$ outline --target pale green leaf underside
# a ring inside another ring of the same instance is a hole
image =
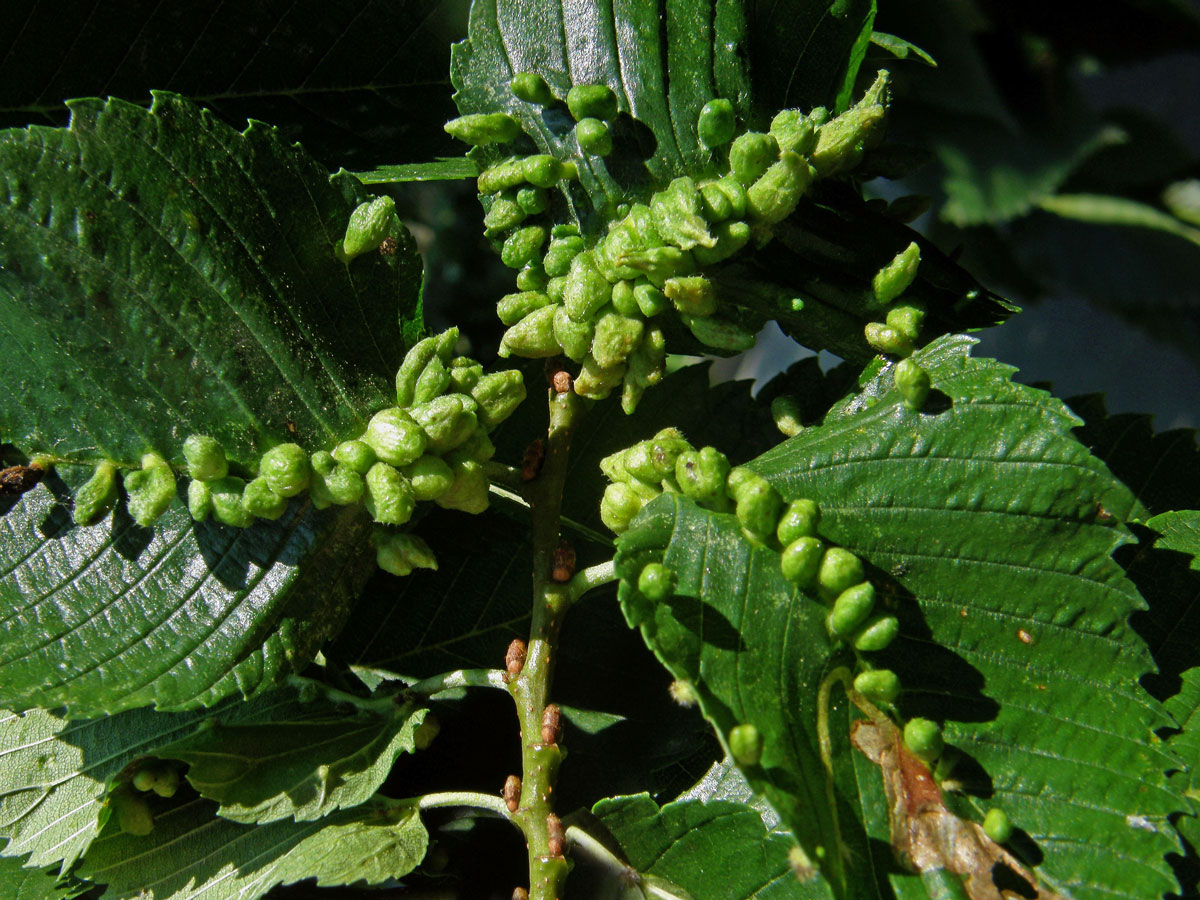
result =
[[[306,663],[325,641],[336,633],[355,594],[374,565],[368,541],[369,520],[358,506],[317,512],[297,500],[277,522],[260,521],[247,530],[193,521],[178,498],[151,530],[132,523],[122,505],[99,524],[84,528],[73,526],[64,484],[53,479],[21,497],[0,519],[0,705],[16,709],[68,705],[74,717],[91,716],[152,704],[164,710],[210,705],[233,692],[252,693]]]
[[[414,751],[413,735],[428,711],[411,703],[395,703],[385,698],[355,715],[337,711],[331,702],[299,702],[267,711],[264,715],[236,724],[228,724],[218,714],[209,726],[159,749],[156,755],[188,762],[187,781],[204,797],[220,803],[219,816],[250,825],[289,817],[299,821],[313,820],[367,801],[383,784],[400,754]]]
[[[117,100],[74,100],[70,127],[0,131],[0,332],[8,352],[0,383],[10,400],[0,406],[0,433],[23,451],[86,460],[108,457],[130,465],[151,448],[180,463],[182,440],[191,432],[209,433],[224,443],[232,458],[253,466],[264,449],[290,437],[315,450],[361,430],[367,415],[387,404],[390,380],[407,341],[419,334],[420,263],[412,240],[403,234],[395,256],[372,254],[348,267],[333,256],[352,208],[367,195],[350,175],[329,176],[319,164],[260,122],[240,133],[180,97],[158,93],[150,110]]]
[[[144,838],[116,832],[97,839],[79,871],[88,880],[109,885],[103,897],[149,900],[189,900],[198,896],[210,900],[253,900],[274,886],[314,878],[319,886],[343,885],[363,881],[371,885],[407,874],[423,859],[429,840],[414,803],[378,800],[357,809],[338,812],[317,822],[282,821],[261,825],[242,825],[217,817],[212,802],[196,799],[156,816],[154,830]]]
[[[784,834],[768,833],[758,812],[745,804],[724,800],[680,800],[659,807],[647,794],[619,797],[599,801],[593,811],[618,840],[627,860],[638,872],[663,878],[687,891],[694,900],[748,900],[753,897],[774,900],[813,900],[830,897],[829,886],[818,877],[801,883],[789,862],[788,853],[794,843]]]
[[[431,162],[379,166],[371,170],[353,173],[364,184],[384,184],[467,179],[477,177],[479,170],[475,163],[466,158],[447,158]]]
[[[55,873],[35,868],[25,868],[19,858],[0,858],[0,900],[58,900],[71,896],[73,886],[56,887],[57,879]]]
[[[885,370],[856,398],[831,412],[825,425],[807,430],[752,463],[789,498],[809,496],[822,503],[822,535],[853,550],[876,567],[875,581],[898,588],[891,605],[902,621],[901,637],[879,660],[903,675],[902,710],[946,720],[947,739],[973,756],[991,778],[993,798],[1046,854],[1037,873],[1074,897],[1152,897],[1175,887],[1165,856],[1179,846],[1165,818],[1186,804],[1167,784],[1164,772],[1175,765],[1152,733],[1170,722],[1137,680],[1153,667],[1148,651],[1126,621],[1144,603],[1109,555],[1127,534],[1105,521],[1121,520],[1135,508],[1134,498],[1068,431],[1078,422],[1057,399],[1009,381],[1010,367],[967,357],[971,339],[950,336],[916,354],[938,393],[920,414],[903,408]]]

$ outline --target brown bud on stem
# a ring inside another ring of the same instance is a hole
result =
[[[545,457],[545,448],[544,441],[538,437],[525,450],[522,462],[522,480],[528,482],[536,478],[540,471]]]
[[[528,900],[528,891],[523,887],[517,886],[519,887],[514,888],[512,895],[511,900]]]
[[[560,857],[564,855],[565,849],[565,835],[562,823],[558,816],[551,812],[547,817],[546,823],[547,827],[549,852],[551,856]]]
[[[541,730],[541,739],[543,744],[557,744],[561,737],[561,713],[560,708],[557,704],[551,703],[546,706],[543,712]]]
[[[0,495],[19,495],[31,490],[39,484],[44,474],[44,469],[35,463],[28,466],[17,465],[6,468],[0,470]]]
[[[551,384],[554,390],[560,394],[569,392],[572,388],[572,379],[570,373],[563,368],[554,373]]]
[[[505,660],[505,666],[508,680],[515,678],[521,673],[526,659],[527,649],[524,641],[518,638],[512,641],[507,650]]]
[[[554,551],[551,572],[551,578],[554,582],[563,583],[569,582],[575,573],[576,557],[573,547],[565,540],[560,540],[559,544]]]
[[[515,813],[519,806],[520,795],[522,787],[521,779],[516,775],[509,775],[505,782],[503,790],[503,797],[508,811]]]

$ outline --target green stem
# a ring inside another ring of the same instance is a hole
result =
[[[406,688],[413,693],[432,696],[444,691],[467,687],[492,687],[502,689],[507,689],[504,672],[496,669],[465,669],[440,674],[413,683]]]
[[[610,560],[584,569],[576,573],[567,586],[573,603],[589,591],[603,585],[617,580],[614,561]]]
[[[510,817],[503,800],[498,796],[468,791],[452,791],[424,795],[418,798],[418,805],[421,810],[446,807],[468,807],[487,811],[505,819]]]
[[[493,461],[487,461],[482,464],[485,474],[489,481],[513,490],[519,489],[522,483],[521,469]]]
[[[525,485],[525,495],[531,509],[533,540],[533,605],[526,660],[521,672],[508,685],[516,706],[522,743],[522,787],[518,810],[511,816],[524,832],[528,847],[530,900],[556,900],[562,896],[568,866],[562,855],[552,855],[547,819],[553,812],[552,795],[562,754],[558,743],[542,743],[542,715],[547,704],[558,650],[558,638],[564,616],[574,597],[568,585],[551,581],[552,559],[559,542],[560,517],[571,435],[585,408],[582,399],[570,391],[559,394],[551,391],[549,424],[544,461],[537,477]]]

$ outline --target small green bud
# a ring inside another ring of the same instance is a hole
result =
[[[854,680],[853,684],[855,690],[873,702],[891,703],[898,697],[901,691],[901,683],[899,677],[890,669],[876,669],[860,673]]]
[[[170,766],[163,766],[157,773],[151,788],[156,795],[166,798],[172,797],[176,794],[180,781],[178,771]]]
[[[944,742],[940,727],[934,722],[925,718],[914,718],[905,725],[903,733],[904,742],[907,749],[924,762],[929,763],[937,759],[941,754],[944,748]]]
[[[338,460],[329,452],[324,450],[314,451],[310,458],[310,465],[315,475],[326,476],[332,472],[338,463]],[[377,461],[373,449],[370,453],[370,462],[366,467],[367,469]]]
[[[583,360],[580,373],[574,380],[574,391],[581,396],[599,400],[607,397],[613,389],[621,385],[627,367],[623,364],[607,367],[601,366],[590,353]]]
[[[391,532],[379,527],[372,532],[377,554],[377,563],[381,569],[397,576],[406,576],[416,568],[438,570],[436,559],[428,544],[421,538],[413,534]]]
[[[803,429],[803,417],[802,410],[798,401],[795,397],[788,395],[780,395],[773,399],[770,407],[773,420],[779,431],[786,436],[793,436],[800,433]]]
[[[113,463],[105,460],[96,465],[92,475],[75,493],[73,517],[75,524],[82,526],[91,525],[103,518],[117,499],[117,470]]]
[[[436,504],[441,507],[477,514],[487,510],[489,503],[489,483],[481,462],[470,456],[463,448],[450,453],[446,458],[454,475],[454,482],[449,490],[434,499]]]
[[[875,598],[875,588],[868,582],[862,582],[843,591],[837,596],[827,619],[827,626],[830,633],[834,638],[845,638],[854,633],[866,620],[874,608]]]
[[[527,395],[522,374],[519,370],[507,370],[486,375],[481,378],[470,394],[478,404],[479,408],[477,414],[479,424],[489,431],[494,429],[514,412]]]
[[[448,394],[412,408],[410,412],[412,418],[424,431],[428,439],[427,446],[429,452],[443,455],[469,439],[479,423],[475,410],[478,404],[465,402],[473,399],[466,395]],[[407,465],[421,455],[416,456],[397,465]]]
[[[714,315],[705,317],[680,313],[680,319],[701,343],[717,349],[733,352],[743,352],[753,347],[756,342],[756,334],[743,328],[736,323]]]
[[[432,359],[436,357],[444,364],[450,363],[459,338],[459,332],[456,326],[441,333],[430,336],[418,342],[407,352],[397,373],[396,384],[397,406],[403,408],[413,403],[417,384],[419,379]]]
[[[283,515],[287,507],[287,500],[273,491],[265,478],[261,476],[252,480],[246,485],[242,495],[242,505],[249,514],[257,518],[276,520]]]
[[[884,649],[892,643],[899,633],[899,622],[895,616],[885,615],[877,615],[868,620],[859,632],[854,636],[853,643],[856,649],[863,652],[876,652]]]
[[[573,320],[580,322],[592,320],[601,307],[607,304],[611,298],[612,288],[608,280],[597,270],[592,254],[585,252],[576,256],[572,262],[564,291],[563,303],[568,313]]]
[[[444,125],[444,130],[457,140],[474,145],[511,142],[521,133],[521,127],[515,119],[504,113],[491,113],[489,114],[469,114],[451,120]]]
[[[748,243],[752,233],[750,226],[745,222],[738,220],[726,220],[718,223],[710,230],[716,242],[712,248],[698,246],[693,249],[695,260],[700,266],[709,266],[722,261],[734,255]]]
[[[136,836],[147,836],[154,830],[153,815],[148,804],[140,795],[124,790],[117,790],[110,795],[108,802],[119,826],[124,833]]]
[[[616,118],[617,112],[617,99],[613,91],[606,85],[576,85],[569,89],[567,96],[567,105],[573,117],[579,122],[586,118],[609,120]]]
[[[665,600],[674,593],[675,585],[675,575],[672,569],[660,563],[648,563],[639,574],[637,585],[639,591],[652,601],[657,602]]]
[[[731,468],[728,459],[724,454],[712,447],[706,447],[699,450],[682,452],[677,458],[675,468],[675,477],[682,493],[700,503],[718,508],[726,507],[726,481]]]
[[[606,487],[600,506],[601,521],[616,534],[622,534],[628,529],[632,520],[642,508],[644,501],[628,484],[617,482]]]
[[[525,181],[525,172],[524,157],[511,157],[491,166],[482,172],[477,180],[477,189],[479,193],[485,195],[492,194],[522,185]],[[511,199],[515,199],[515,194]]]
[[[663,241],[684,250],[692,249],[698,245],[707,248],[715,247],[716,239],[709,233],[707,221],[702,213],[702,203],[700,194],[691,178],[684,176],[673,180],[667,188],[654,194],[649,205],[653,225]]]
[[[508,294],[502,297],[497,304],[497,313],[500,320],[505,326],[512,326],[536,309],[550,305],[552,301],[546,294],[534,291],[524,291],[526,292]]]
[[[635,350],[643,336],[644,325],[640,318],[628,318],[615,312],[611,312],[600,316],[597,321],[591,348],[591,353],[598,366],[606,369],[623,364]]]
[[[151,791],[158,777],[155,767],[148,767],[139,770],[134,776],[131,781],[132,786],[138,791],[143,793]]]
[[[986,836],[997,843],[1004,843],[1011,839],[1014,830],[1007,814],[1001,808],[993,807],[988,809],[985,815],[982,827]]]
[[[365,488],[363,476],[348,465],[336,463],[328,472],[321,472],[314,467],[315,473],[310,486],[310,497],[315,508],[322,509],[330,505],[349,505],[357,502],[362,498]]]
[[[549,196],[545,188],[531,187],[524,187],[517,191],[516,202],[528,215],[534,215],[544,212],[549,206]]]
[[[864,327],[864,334],[868,344],[874,349],[880,352],[896,356],[908,356],[914,350],[914,343],[912,338],[892,327],[876,322],[871,322]]]
[[[572,260],[585,249],[585,244],[582,238],[576,235],[570,235],[552,239],[543,258],[543,265],[548,275],[552,277],[565,276],[570,270]]]
[[[502,337],[499,355],[505,357],[514,354],[528,358],[537,358],[554,356],[560,352],[560,347],[554,333],[555,311],[563,308],[555,305],[548,305],[534,309],[509,328]]]
[[[858,165],[867,149],[872,148],[882,139],[890,94],[889,73],[881,69],[876,80],[857,104],[819,128],[817,145],[809,157],[820,179],[848,171]],[[816,118],[814,109],[812,118]]]
[[[812,182],[814,171],[803,157],[790,151],[784,151],[777,162],[771,165],[762,176],[750,185],[747,191],[748,211],[763,224],[774,225],[792,213]]]
[[[299,445],[292,443],[285,443],[276,446],[265,452],[260,461],[260,475],[273,492],[284,499],[300,493],[308,487],[311,472],[308,455]]]
[[[410,414],[399,408],[390,408],[381,411],[371,418],[362,439],[382,462],[395,466],[404,466],[414,461],[424,453],[428,442],[426,433]]]
[[[775,137],[781,150],[807,156],[815,149],[818,137],[815,123],[798,109],[786,109],[779,112],[773,119],[769,130],[771,135]]]
[[[695,316],[704,317],[711,316],[716,312],[718,303],[715,289],[711,281],[702,275],[668,278],[663,285],[663,292],[673,303],[679,312]]]
[[[527,213],[516,201],[516,193],[505,192],[492,200],[490,207],[483,220],[485,228],[489,234],[504,232],[519,225],[527,217]]]
[[[538,256],[547,237],[547,230],[541,226],[529,226],[520,229],[508,237],[504,243],[501,253],[501,258],[505,265],[511,268],[520,269]]]
[[[811,537],[816,535],[820,519],[820,509],[817,503],[811,499],[801,498],[791,502],[779,519],[776,529],[776,535],[781,545],[785,546],[802,537]]]
[[[396,469],[384,462],[373,465],[365,477],[365,507],[378,524],[403,525],[409,520],[415,507],[416,499],[411,483]]]
[[[213,519],[220,523],[240,528],[248,527],[253,521],[253,515],[242,505],[242,497],[246,484],[243,479],[231,476],[206,483],[210,489],[212,512]]]
[[[519,99],[542,106],[546,106],[554,103],[554,97],[546,81],[540,74],[532,72],[522,72],[514,75],[510,83],[511,92]]]
[[[176,493],[176,483],[174,475],[166,461],[157,453],[147,453],[142,458],[142,469],[125,473],[124,484],[127,494],[127,508],[132,518],[141,526],[148,527],[168,508]]]
[[[634,283],[628,280],[620,280],[613,285],[611,299],[612,306],[620,316],[631,317],[641,319],[642,315],[634,296]]]
[[[183,454],[188,466],[190,478],[201,481],[207,481],[223,478],[228,474],[228,464],[224,450],[218,441],[205,435],[190,435],[183,443]]]
[[[564,306],[555,307],[553,322],[554,339],[563,353],[575,362],[582,362],[589,353],[595,329],[595,321],[577,322],[571,318]]]
[[[553,187],[559,181],[568,176],[568,172],[564,164],[554,157],[546,154],[539,154],[525,157],[523,164],[524,179],[536,187],[543,188]]]
[[[440,358],[435,355],[427,364],[418,377],[413,389],[412,404],[420,404],[441,395],[450,384],[450,371]]]
[[[815,125],[819,127],[825,124],[830,118],[829,110],[823,106],[818,106],[811,109],[808,115]]]
[[[458,393],[471,393],[477,383],[482,376],[482,364],[468,357],[456,357],[452,362],[450,373],[451,379],[449,387],[451,391]]]
[[[649,318],[657,315],[669,308],[670,302],[664,293],[657,287],[647,281],[634,284],[634,299],[643,315]]]
[[[400,233],[400,221],[396,214],[394,200],[389,196],[383,195],[359,205],[351,214],[341,245],[341,253],[345,259],[350,260],[364,253],[375,250],[385,238]]]
[[[191,517],[198,522],[206,521],[213,513],[212,491],[208,482],[193,480],[188,483],[188,507]]]
[[[706,147],[713,148],[722,146],[732,141],[736,126],[736,117],[731,100],[718,98],[711,100],[702,107],[697,123],[697,132],[701,141]]]
[[[821,561],[818,576],[818,587],[823,598],[830,600],[837,598],[843,591],[865,581],[865,574],[861,560],[850,551],[839,547],[830,547],[825,553]]]
[[[897,365],[894,374],[894,383],[901,396],[903,405],[910,410],[919,411],[922,407],[931,389],[931,381],[928,372],[912,359],[908,358],[900,361]]]
[[[736,515],[742,527],[751,534],[762,540],[768,539],[775,531],[780,514],[782,499],[776,489],[765,479],[756,475],[742,483],[738,491],[734,492],[736,503]]]
[[[360,474],[365,474],[378,460],[376,453],[369,444],[362,440],[355,439],[342,442],[336,446],[331,455],[332,459],[345,465]],[[331,464],[327,471],[320,474],[327,474],[333,469]]]
[[[872,285],[875,298],[880,305],[889,304],[901,296],[915,279],[920,261],[920,249],[916,242],[912,242],[874,275]]]
[[[748,723],[742,723],[732,728],[728,735],[729,749],[735,761],[742,766],[757,766],[761,760],[763,749],[763,737],[755,725]]]
[[[419,501],[432,500],[449,490],[454,480],[454,475],[449,465],[439,456],[426,454],[410,465],[403,468],[402,473],[411,483],[415,497]]]
[[[523,267],[518,273],[515,280],[517,288],[522,292],[531,291],[544,292],[549,280],[545,271],[540,262],[533,261]]]
[[[587,117],[579,120],[575,128],[576,139],[581,150],[587,153],[598,156],[608,156],[612,151],[613,147],[612,138],[608,126],[602,121],[596,118]]]
[[[743,186],[748,187],[760,178],[779,157],[779,145],[773,136],[756,132],[745,132],[733,141],[730,149],[729,160],[732,173]]]
[[[700,188],[701,200],[705,216],[712,222],[716,222],[731,218],[740,218],[745,215],[747,207],[746,189],[734,175],[727,175],[718,180],[704,185]]]
[[[888,310],[886,317],[886,324],[915,341],[919,335],[921,326],[926,314],[924,309],[916,305],[905,304],[894,306]]]

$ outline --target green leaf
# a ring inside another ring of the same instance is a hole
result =
[[[379,166],[369,171],[353,173],[364,184],[386,184],[412,182],[454,180],[473,178],[479,174],[478,167],[471,160],[464,158],[447,158],[433,162],[402,165],[387,165]]]
[[[540,152],[578,160],[580,184],[601,216],[627,195],[682,174],[699,174],[712,166],[710,152],[697,138],[696,123],[701,107],[716,96],[730,99],[743,119],[749,116],[749,85],[740,48],[745,41],[745,23],[740,4],[731,0],[701,3],[696,0],[672,0],[663,7],[634,0],[609,0],[580,6],[556,0],[517,3],[506,0],[482,0],[473,4],[467,40],[453,47],[451,73],[460,113],[506,112],[518,120]],[[560,102],[574,84],[605,84],[615,92],[620,112],[638,120],[638,127],[623,118],[614,131],[616,149],[610,158],[576,157],[572,119],[561,104],[546,110],[517,99],[508,88],[512,75],[522,72],[541,73]],[[572,196],[574,215],[584,227],[592,222]]]
[[[1133,510],[1134,498],[1069,432],[1079,422],[1060,401],[1010,381],[1011,368],[967,356],[970,338],[943,338],[916,355],[943,399],[919,414],[903,409],[884,370],[856,397],[834,409],[823,426],[806,430],[752,464],[786,497],[810,496],[822,503],[822,535],[867,559],[902,623],[901,637],[878,661],[900,673],[906,689],[899,702],[904,713],[944,720],[947,740],[978,761],[989,780],[979,785],[1046,854],[1037,871],[1053,885],[1069,885],[1074,897],[1150,897],[1175,887],[1165,856],[1178,848],[1166,817],[1187,805],[1167,783],[1164,772],[1176,765],[1152,733],[1170,722],[1137,681],[1153,667],[1147,649],[1126,621],[1144,603],[1109,555],[1128,536],[1097,515],[1101,506],[1120,522]],[[1097,834],[1106,834],[1103,859],[1089,850]],[[1126,815],[1141,816],[1153,829],[1128,827]]]
[[[158,747],[192,731],[204,719],[205,713],[164,714],[141,709],[89,720],[69,719],[63,711],[34,710],[22,714],[4,713],[0,721],[0,836],[7,839],[4,856],[31,854],[28,864],[41,867],[61,861],[66,870],[86,851],[99,828],[99,818],[108,785],[136,759],[153,755]],[[268,714],[275,705],[293,700],[291,695],[274,693],[251,703],[227,702],[218,709],[230,717]]]
[[[592,811],[615,836],[630,864],[640,873],[664,879],[686,890],[696,900],[723,898],[738,900],[766,895],[782,898],[823,898],[831,896],[828,885],[819,879],[800,881],[787,857],[793,843],[785,834],[769,833],[757,811],[745,804],[723,800],[679,800],[660,807],[646,794],[601,800]]]
[[[65,483],[52,477],[14,502],[0,521],[0,621],[4,630],[0,645],[0,706],[22,709],[68,705],[74,717],[93,716],[151,704],[161,709],[185,709],[209,705],[232,693],[252,694],[306,664],[325,641],[337,633],[353,598],[372,569],[374,554],[368,543],[370,521],[358,506],[317,512],[295,500],[281,519],[238,529],[194,521],[177,498],[151,530],[134,524],[121,505],[100,524],[85,528],[72,525]]]
[[[349,175],[328,176],[316,162],[260,122],[239,133],[175,95],[158,94],[150,111],[121,101],[74,100],[69,129],[34,128],[0,133],[0,167],[6,174],[0,217],[0,322],[10,354],[0,385],[16,401],[0,407],[0,432],[23,451],[88,462],[106,457],[130,465],[149,448],[180,464],[182,439],[192,432],[208,433],[223,443],[232,459],[253,468],[264,449],[289,438],[315,450],[362,431],[369,414],[386,404],[404,342],[419,336],[420,263],[412,240],[401,234],[398,253],[345,265],[333,256],[351,211],[366,195]]]
[[[1200,229],[1187,224],[1179,219],[1147,204],[1121,197],[1095,194],[1069,194],[1065,193],[1040,198],[1036,203],[1041,209],[1059,216],[1092,224],[1115,225],[1156,230],[1179,237],[1200,246]]]
[[[214,900],[253,900],[275,886],[315,878],[318,887],[360,883],[375,884],[408,874],[424,857],[429,839],[414,802],[377,799],[368,806],[339,812],[316,822],[283,821],[253,826],[234,823],[215,816],[215,804],[197,798],[155,815],[154,830],[145,838],[121,833],[107,834],[94,843],[79,872],[90,881],[106,884],[105,898],[143,898],[149,900],[205,896]]]
[[[25,868],[19,858],[0,858],[0,900],[62,900],[80,893],[79,884],[72,881],[60,884],[57,873],[35,868]]]
[[[254,717],[239,716],[237,723],[226,723],[219,714],[211,717],[194,733],[156,750],[156,756],[188,762],[187,780],[203,797],[219,802],[219,816],[250,825],[285,818],[307,821],[366,802],[383,784],[398,756],[415,750],[413,734],[429,712],[413,703],[382,697],[376,700],[358,702],[350,715],[330,698],[275,706]]]
[[[930,54],[911,42],[901,37],[881,31],[873,31],[870,38],[871,43],[885,50],[898,59],[905,60],[911,55],[916,57],[930,66],[936,68],[938,63]]]
[[[1184,766],[1174,777],[1177,786],[1192,802],[1192,813],[1178,818],[1174,824],[1191,846],[1183,871],[1181,896],[1193,895],[1200,886],[1200,867],[1197,863],[1196,848],[1200,846],[1200,821],[1197,817],[1197,811],[1200,807],[1200,666],[1184,671],[1181,691],[1166,702],[1167,709],[1175,718],[1181,730],[1169,740],[1169,748],[1180,757]],[[1200,544],[1194,544],[1195,549],[1200,552]]]
[[[228,122],[256,118],[283,126],[289,142],[298,140],[333,169],[340,164],[362,167],[394,161],[399,146],[410,159],[429,157],[457,150],[439,126],[453,112],[448,75],[449,45],[465,33],[468,0],[375,0],[314,10],[305,6],[277,7],[259,4],[222,8],[219,15],[203,4],[160,6],[136,4],[116,10],[100,0],[72,4],[70,17],[53,6],[24,2],[8,8],[7,31],[14,39],[0,63],[0,127],[64,123],[63,98],[110,95],[141,103],[151,89],[167,89],[215,108]]]
[[[1156,542],[1156,547],[1185,553],[1193,557],[1189,568],[1200,572],[1200,510],[1181,510],[1167,512],[1152,518],[1147,524],[1163,536]]]

